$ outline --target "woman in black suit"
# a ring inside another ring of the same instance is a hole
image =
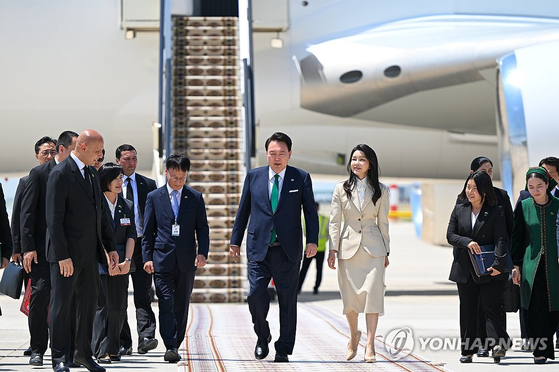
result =
[[[453,246],[453,261],[449,279],[457,283],[460,301],[460,330],[462,342],[460,363],[471,363],[473,354],[482,348],[487,350],[492,349],[495,362],[499,362],[500,358],[504,356],[510,339],[501,321],[500,309],[503,290],[509,274],[504,272],[509,241],[503,209],[497,202],[491,179],[485,171],[477,171],[468,176],[462,192],[458,197],[466,203],[456,205],[451,215],[447,232],[447,242]],[[494,244],[495,258],[493,265],[487,270],[487,275],[477,276],[472,265],[469,252],[480,254],[481,246]],[[477,337],[477,328],[479,320],[478,309],[478,302],[482,306],[485,317],[485,323],[487,338],[485,342]]]
[[[132,263],[132,257],[135,245],[136,233],[133,210],[133,203],[120,195],[123,183],[122,172],[122,167],[113,163],[106,163],[100,168],[99,173],[101,188],[104,194],[104,212],[108,214],[113,224],[119,258],[119,263],[114,271],[109,269],[105,266],[100,265],[101,289],[99,293],[98,304],[94,325],[94,329],[92,341],[92,350],[99,363],[109,363],[120,360],[119,350],[120,344],[120,335],[123,324],[124,316],[127,310],[129,275]]]

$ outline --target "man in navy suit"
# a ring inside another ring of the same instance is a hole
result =
[[[307,238],[306,257],[312,257],[317,253],[318,233],[318,217],[310,175],[301,169],[288,166],[288,162],[291,156],[292,141],[285,133],[275,132],[265,143],[267,158],[269,166],[257,168],[247,173],[230,243],[230,255],[236,263],[240,252],[240,247],[246,227],[248,235],[247,241],[248,275],[250,286],[248,302],[257,339],[254,356],[258,359],[264,359],[269,353],[268,345],[271,340],[270,328],[266,319],[270,304],[270,298],[267,288],[272,277],[276,287],[280,309],[280,335],[275,344],[276,355],[274,362],[288,362],[288,355],[292,354],[295,341],[297,317],[297,295],[299,271],[303,249],[303,238],[301,218],[301,206],[304,212]]]
[[[181,358],[177,350],[185,336],[187,323],[190,296],[192,292],[196,268],[205,266],[209,248],[209,231],[204,200],[201,193],[185,185],[191,161],[184,155],[172,155],[167,159],[165,175],[168,181],[166,185],[149,193],[146,202],[144,218],[144,232],[142,246],[144,269],[148,274],[153,274],[159,306],[159,315],[160,333],[166,347],[164,360],[173,363],[178,362]]]

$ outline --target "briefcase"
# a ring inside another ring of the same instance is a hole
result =
[[[493,265],[495,259],[494,244],[480,246],[481,252],[480,254],[472,253],[471,250],[468,250],[471,261],[475,272],[478,277],[486,276],[491,274],[491,272],[486,270]],[[503,272],[508,272],[512,271],[513,266],[511,254],[507,249],[507,253],[505,257],[505,267]]]
[[[8,266],[4,270],[0,284],[0,292],[6,295],[15,299],[19,299],[22,291],[23,279],[24,275],[23,266],[18,265],[14,262],[9,262]]]

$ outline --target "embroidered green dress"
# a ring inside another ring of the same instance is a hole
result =
[[[512,256],[514,264],[521,268],[521,280],[520,289],[521,305],[526,311],[526,325],[529,338],[549,338],[547,344],[552,346],[533,351],[535,356],[543,356],[554,359],[553,348],[553,334],[557,326],[557,319],[559,308],[559,270],[557,246],[557,214],[559,210],[559,200],[549,195],[549,201],[543,205],[539,205],[531,198],[523,200],[515,212],[512,239]]]

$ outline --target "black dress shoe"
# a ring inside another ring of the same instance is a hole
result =
[[[59,363],[53,366],[53,371],[56,372],[69,372],[70,370],[66,363],[62,362]]]
[[[477,352],[477,356],[480,357],[489,357],[489,351],[485,349],[479,349]]]
[[[176,348],[171,348],[166,350],[164,357],[164,360],[169,362],[172,363],[178,363],[176,362],[180,361],[181,357],[178,353]]]
[[[74,357],[74,362],[84,367],[90,371],[93,372],[105,372],[106,370],[95,362],[92,357],[86,358],[80,357],[76,355]]]
[[[547,358],[538,358],[534,357],[534,363],[537,364],[545,364],[547,360]]]
[[[276,352],[276,353],[275,357],[274,362],[289,362],[288,356],[286,352]]]
[[[25,351],[24,349],[23,355],[26,356],[31,356],[32,354],[32,349],[30,345]]]
[[[68,361],[68,363],[66,363],[67,367],[72,368],[78,368],[82,366],[74,362],[73,358],[70,358]]]
[[[122,355],[132,355],[133,350],[132,347],[133,346],[127,347],[120,346],[119,353],[122,357]]]
[[[472,363],[472,356],[470,355],[468,356],[462,356],[460,359],[460,363]]]
[[[110,354],[109,353],[110,360],[113,361],[121,361],[121,355],[119,354],[114,355]]]
[[[111,363],[111,359],[108,353],[97,358],[97,363],[102,364],[109,364]]]
[[[151,350],[155,349],[158,345],[158,340],[154,338],[145,338],[139,343],[138,348],[138,353],[141,354],[145,354],[150,350]]]
[[[29,365],[36,366],[43,366],[43,356],[42,354],[37,352],[33,352],[29,361]]]
[[[254,353],[256,359],[264,359],[269,353],[269,349],[268,345],[271,341],[271,333],[267,338],[266,342],[257,342]]]

